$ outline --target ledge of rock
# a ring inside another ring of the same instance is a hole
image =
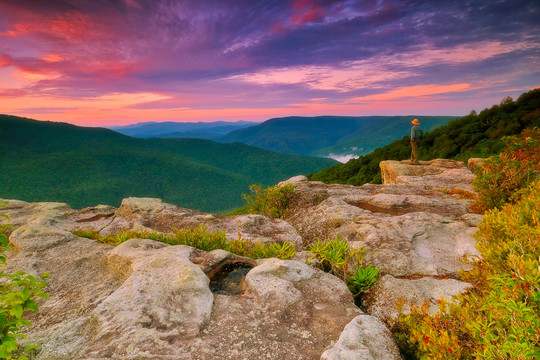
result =
[[[113,207],[100,205],[79,210],[71,209],[68,205],[61,203],[31,203],[15,200],[4,200],[9,204],[1,211],[10,217],[10,225],[15,229],[23,225],[50,226],[69,231],[78,230],[91,230],[96,231],[102,236],[120,233],[129,230],[142,230],[166,232],[171,232],[175,228],[189,228],[201,226],[207,227],[209,231],[225,231],[227,238],[231,240],[237,239],[239,235],[248,240],[255,242],[292,242],[298,249],[302,249],[302,239],[293,227],[283,220],[273,219],[259,215],[222,216],[200,212],[165,203],[161,199],[149,198],[128,198],[123,200],[121,205],[117,210]]]
[[[392,160],[382,161],[380,165],[383,184],[398,184],[421,185],[437,188],[453,189],[455,188],[468,191],[472,191],[471,183],[473,178],[472,172],[467,168],[463,162],[453,160],[441,159],[437,159],[429,161],[420,161],[420,165],[412,165],[409,160],[397,161]]]
[[[285,218],[303,238],[305,247],[318,240],[346,239],[351,247],[365,249],[364,264],[372,264],[381,269],[382,277],[366,298],[366,306],[369,313],[385,321],[397,316],[396,304],[401,296],[406,301],[421,305],[426,300],[432,303],[438,298],[449,299],[468,290],[471,285],[457,280],[460,271],[472,269],[470,264],[463,263],[458,259],[464,256],[471,258],[479,256],[474,235],[477,229],[476,225],[482,221],[482,216],[469,211],[472,201],[454,193],[451,189],[472,190],[471,182],[474,176],[462,163],[450,160],[435,160],[411,166],[408,162],[386,161],[381,162],[385,185],[366,184],[360,187],[307,181],[303,178],[294,178],[287,181],[296,184],[294,200]]]

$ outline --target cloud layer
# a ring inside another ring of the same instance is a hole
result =
[[[320,0],[271,1],[241,0],[230,1],[92,0],[18,1],[0,0],[0,92],[1,112],[86,125],[117,125],[148,120],[165,121],[262,120],[277,116],[333,114],[337,115],[404,114],[462,115],[471,110],[489,106],[507,95],[515,95],[540,85],[540,4],[536,1],[507,0],[434,2],[430,1]]]

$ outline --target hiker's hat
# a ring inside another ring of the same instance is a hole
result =
[[[413,121],[412,119],[412,124],[415,125],[419,125],[419,123],[418,119],[414,119]]]

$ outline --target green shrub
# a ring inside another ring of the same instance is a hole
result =
[[[473,206],[476,211],[481,213],[488,209],[500,207],[507,202],[514,202],[518,199],[515,197],[517,192],[532,182],[538,177],[540,158],[540,129],[536,128],[534,129],[526,129],[518,136],[506,137],[504,139],[506,147],[504,151],[498,155],[485,160],[480,169],[476,171],[476,177],[473,184],[477,193],[477,199]]]
[[[217,231],[209,232],[206,226],[202,225],[194,228],[174,229],[172,233],[162,233],[155,231],[147,231],[143,230],[131,231],[125,231],[115,235],[103,236],[99,236],[98,232],[90,230],[79,230],[73,231],[74,235],[94,239],[107,244],[115,246],[120,244],[130,239],[137,238],[149,239],[166,243],[172,245],[185,245],[208,251],[222,249],[243,256],[254,258],[265,258],[276,257],[282,259],[290,259],[296,254],[296,250],[293,244],[288,242],[264,244],[262,243],[253,243],[240,237],[236,240],[230,241],[226,238],[225,231]]]
[[[351,251],[350,247],[345,239],[340,239],[336,235],[336,239],[331,241],[326,241],[318,240],[314,243],[310,244],[306,252],[314,254],[307,260],[310,262],[315,259],[322,269],[335,275],[345,280],[348,276],[349,273],[348,268],[351,261],[355,266],[360,262],[361,254],[357,250]]]
[[[365,249],[351,249],[346,240],[336,236],[335,240],[329,241],[324,241],[318,240],[309,246],[307,252],[314,254],[306,261],[309,263],[313,260],[317,260],[319,267],[343,279],[348,285],[350,290],[355,297],[368,290],[374,284],[381,269],[375,268],[370,264],[366,268],[362,268],[362,259]]]
[[[521,192],[521,199],[515,204],[509,203],[498,209],[489,210],[476,235],[477,247],[481,254],[481,259],[474,262],[474,270],[462,274],[463,280],[471,282],[475,287],[470,293],[456,297],[459,304],[440,302],[440,311],[434,316],[428,314],[429,304],[419,307],[412,306],[410,315],[400,317],[394,328],[402,348],[408,349],[420,359],[531,359],[540,357],[540,268],[540,180]]]
[[[242,195],[247,203],[244,207],[235,212],[234,214],[240,214],[244,213],[259,214],[265,215],[272,218],[280,218],[284,215],[291,200],[296,186],[293,184],[285,184],[287,185],[269,187],[264,189],[259,185],[250,185],[250,194],[244,194]]]
[[[348,280],[348,286],[351,292],[356,295],[366,292],[376,281],[378,276],[380,272],[380,268],[374,268],[371,263],[367,267],[363,268],[359,266],[351,275]]]
[[[39,297],[49,297],[40,289],[46,286],[45,280],[37,281],[35,277],[21,271],[13,274],[7,274],[0,270],[0,359],[16,359],[23,360],[28,358],[22,354],[37,346],[30,345],[21,350],[16,339],[27,337],[22,333],[21,328],[25,326],[30,326],[31,322],[22,318],[27,311],[38,311],[38,308],[34,300]],[[8,240],[4,233],[3,233],[8,226],[4,224],[0,224],[0,267],[6,266],[6,261],[5,252],[8,248]],[[48,274],[45,274],[41,277],[46,278]],[[7,218],[4,214],[0,216]]]

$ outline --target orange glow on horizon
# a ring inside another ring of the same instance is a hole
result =
[[[126,125],[139,122],[152,121],[206,122],[215,121],[263,121],[274,117],[331,115],[342,116],[385,115],[401,115],[409,112],[418,114],[419,108],[430,109],[436,114],[438,109],[443,105],[447,105],[442,102],[422,101],[395,101],[390,108],[387,102],[377,102],[356,104],[352,103],[330,104],[319,98],[312,102],[294,104],[286,107],[266,108],[232,108],[200,109],[185,107],[169,109],[148,109],[132,107],[136,104],[157,101],[167,101],[169,97],[157,94],[147,93],[138,94],[115,94],[92,99],[75,100],[52,98],[35,98],[27,97],[7,99],[5,111],[10,114],[44,120],[66,122],[81,126],[101,126]],[[32,108],[27,108],[30,103]]]

